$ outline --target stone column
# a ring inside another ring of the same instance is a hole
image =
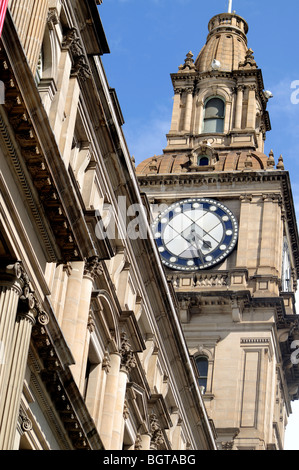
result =
[[[24,45],[29,26],[32,10],[33,10],[34,0],[24,0],[21,2],[18,0],[9,0],[9,8],[21,41],[23,45]]]
[[[180,107],[181,103],[181,89],[176,88],[174,91],[175,93],[174,97],[173,110],[171,125],[170,132],[175,132],[179,131],[179,127],[181,111]]]
[[[255,85],[251,85],[249,86],[248,99],[247,120],[246,127],[249,129],[255,129],[256,125],[256,87]]]
[[[11,0],[9,6],[18,32],[29,64],[33,74],[35,74],[39,56],[43,41],[48,10],[48,0],[41,0],[37,1],[31,0]]]
[[[48,317],[40,308],[30,289],[26,289],[21,296],[19,302],[17,316],[11,344],[13,353],[5,373],[5,395],[0,410],[0,450],[12,450],[14,442],[22,392],[28,357],[32,328],[35,323],[37,314],[44,326],[48,321]]]
[[[94,279],[98,276],[102,274],[102,266],[97,257],[93,257],[85,261],[78,310],[76,321],[74,342],[72,352],[75,360],[75,364],[72,368],[74,379],[82,393],[84,388],[85,372],[89,346],[90,334],[88,330],[88,324],[90,308],[91,294],[92,292]]]
[[[13,332],[19,299],[22,293],[24,284],[23,271],[20,263],[18,262],[3,267],[0,271],[0,408],[3,398],[3,386],[4,374],[10,357]]]
[[[110,353],[110,369],[107,377],[105,393],[104,397],[103,410],[101,424],[100,436],[106,450],[110,450],[113,430],[114,419],[114,415],[117,397],[119,374],[120,370],[121,356],[118,352]]]
[[[141,450],[146,451],[146,450],[150,450],[151,446],[151,434],[149,433],[147,434],[142,434],[141,437]]]
[[[192,96],[193,90],[191,87],[186,90],[187,95],[186,100],[185,114],[184,121],[184,130],[190,132],[191,132],[191,126],[192,112],[193,94]]]
[[[126,387],[130,370],[136,366],[136,360],[130,344],[124,332],[121,337],[122,342],[120,351],[121,357],[121,365],[119,375],[117,394],[115,409],[114,414],[113,427],[113,431],[111,445],[111,449],[116,450],[121,450],[123,442],[124,422],[124,415],[123,417],[126,389]]]
[[[104,397],[106,386],[107,378],[110,368],[110,358],[107,353],[104,358],[102,363],[98,364],[92,371],[89,378],[86,399],[86,403],[88,407],[90,413],[95,423],[97,429],[100,430],[101,426],[102,413],[103,409]]]
[[[81,287],[83,278],[84,266],[84,262],[72,262],[72,270],[68,280],[67,288],[66,292],[62,323],[62,330],[69,347],[72,351],[74,345],[76,330],[76,325],[79,306],[81,293]]]
[[[239,85],[237,88],[236,108],[235,111],[235,129],[241,129],[242,119],[243,99],[244,87],[243,85]]]

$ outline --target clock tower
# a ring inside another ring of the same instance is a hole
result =
[[[299,272],[298,234],[289,176],[281,156],[275,161],[273,151],[268,156],[264,152],[265,135],[271,128],[267,104],[272,95],[264,89],[262,73],[247,42],[248,25],[244,19],[233,12],[215,15],[209,22],[207,41],[196,58],[189,51],[184,62],[171,77],[174,90],[173,112],[166,147],[163,152],[140,163],[136,170],[142,192],[146,193],[151,205],[153,232],[168,279],[173,285],[179,305],[180,319],[190,354],[193,358],[207,411],[215,426],[219,449],[246,450],[283,449],[285,429],[293,400],[299,399],[299,368],[296,348],[299,343],[298,317],[295,308],[295,294]]]

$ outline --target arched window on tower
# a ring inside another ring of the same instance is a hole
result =
[[[202,155],[198,156],[198,166],[205,166],[209,165],[209,157],[204,155],[205,156]]]
[[[199,376],[198,382],[202,392],[204,394],[207,388],[208,368],[208,358],[205,356],[199,356],[195,358],[197,369]]]
[[[203,133],[223,133],[224,127],[225,107],[225,103],[222,98],[218,97],[211,97],[205,102],[204,113]]]

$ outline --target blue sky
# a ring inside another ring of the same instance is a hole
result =
[[[130,152],[135,158],[137,164],[146,158],[161,154],[166,144],[166,135],[170,128],[173,100],[173,90],[169,73],[176,73],[190,49],[196,58],[206,40],[208,22],[215,14],[227,11],[229,0],[212,0],[208,2],[201,0],[104,0],[99,9],[111,53],[103,57],[103,61],[110,86],[116,89],[125,121],[123,128]],[[298,23],[299,5],[298,0],[290,0],[286,2],[263,0],[233,0],[233,9],[249,23],[248,46],[253,49],[256,62],[263,72],[265,90],[270,90],[274,96],[268,103],[272,129],[267,135],[265,154],[273,149],[276,162],[281,153],[284,159],[285,169],[290,171],[293,190],[293,195],[298,218],[299,210],[299,57]],[[286,448],[299,450],[299,403],[293,405],[293,411],[287,431]]]

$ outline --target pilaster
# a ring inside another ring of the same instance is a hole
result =
[[[249,85],[248,90],[248,103],[247,116],[246,127],[249,129],[255,129],[256,125],[256,85]]]
[[[180,116],[181,112],[180,108],[181,102],[181,89],[177,88],[175,88],[174,93],[173,111],[171,125],[170,132],[178,132],[179,130]]]
[[[124,421],[124,415],[123,417],[127,382],[128,380],[128,376],[132,368],[136,368],[136,360],[130,344],[125,333],[122,333],[121,338],[121,347],[120,351],[121,357],[121,361],[119,375],[116,404],[114,414],[113,431],[111,444],[111,448],[117,450],[121,450],[123,441]]]
[[[184,130],[188,132],[191,132],[191,122],[192,114],[193,94],[193,89],[192,87],[188,87],[185,91],[186,93],[186,103],[185,107],[184,126]]]
[[[3,267],[0,271],[0,348],[1,352],[0,363],[0,407],[3,399],[4,374],[8,366],[9,360],[12,353],[12,340],[18,304],[21,295],[27,292],[28,287],[26,278],[21,263],[17,262]]]
[[[79,302],[77,318],[76,319],[74,343],[72,352],[75,360],[75,365],[72,367],[74,378],[81,392],[83,393],[85,376],[85,368],[88,354],[90,338],[90,333],[88,330],[88,324],[90,308],[91,295],[95,278],[102,274],[102,266],[97,257],[95,257],[85,260],[84,269]]]
[[[237,88],[236,108],[235,113],[235,129],[241,129],[242,118],[243,100],[243,96],[245,87],[243,85],[239,85]]]

